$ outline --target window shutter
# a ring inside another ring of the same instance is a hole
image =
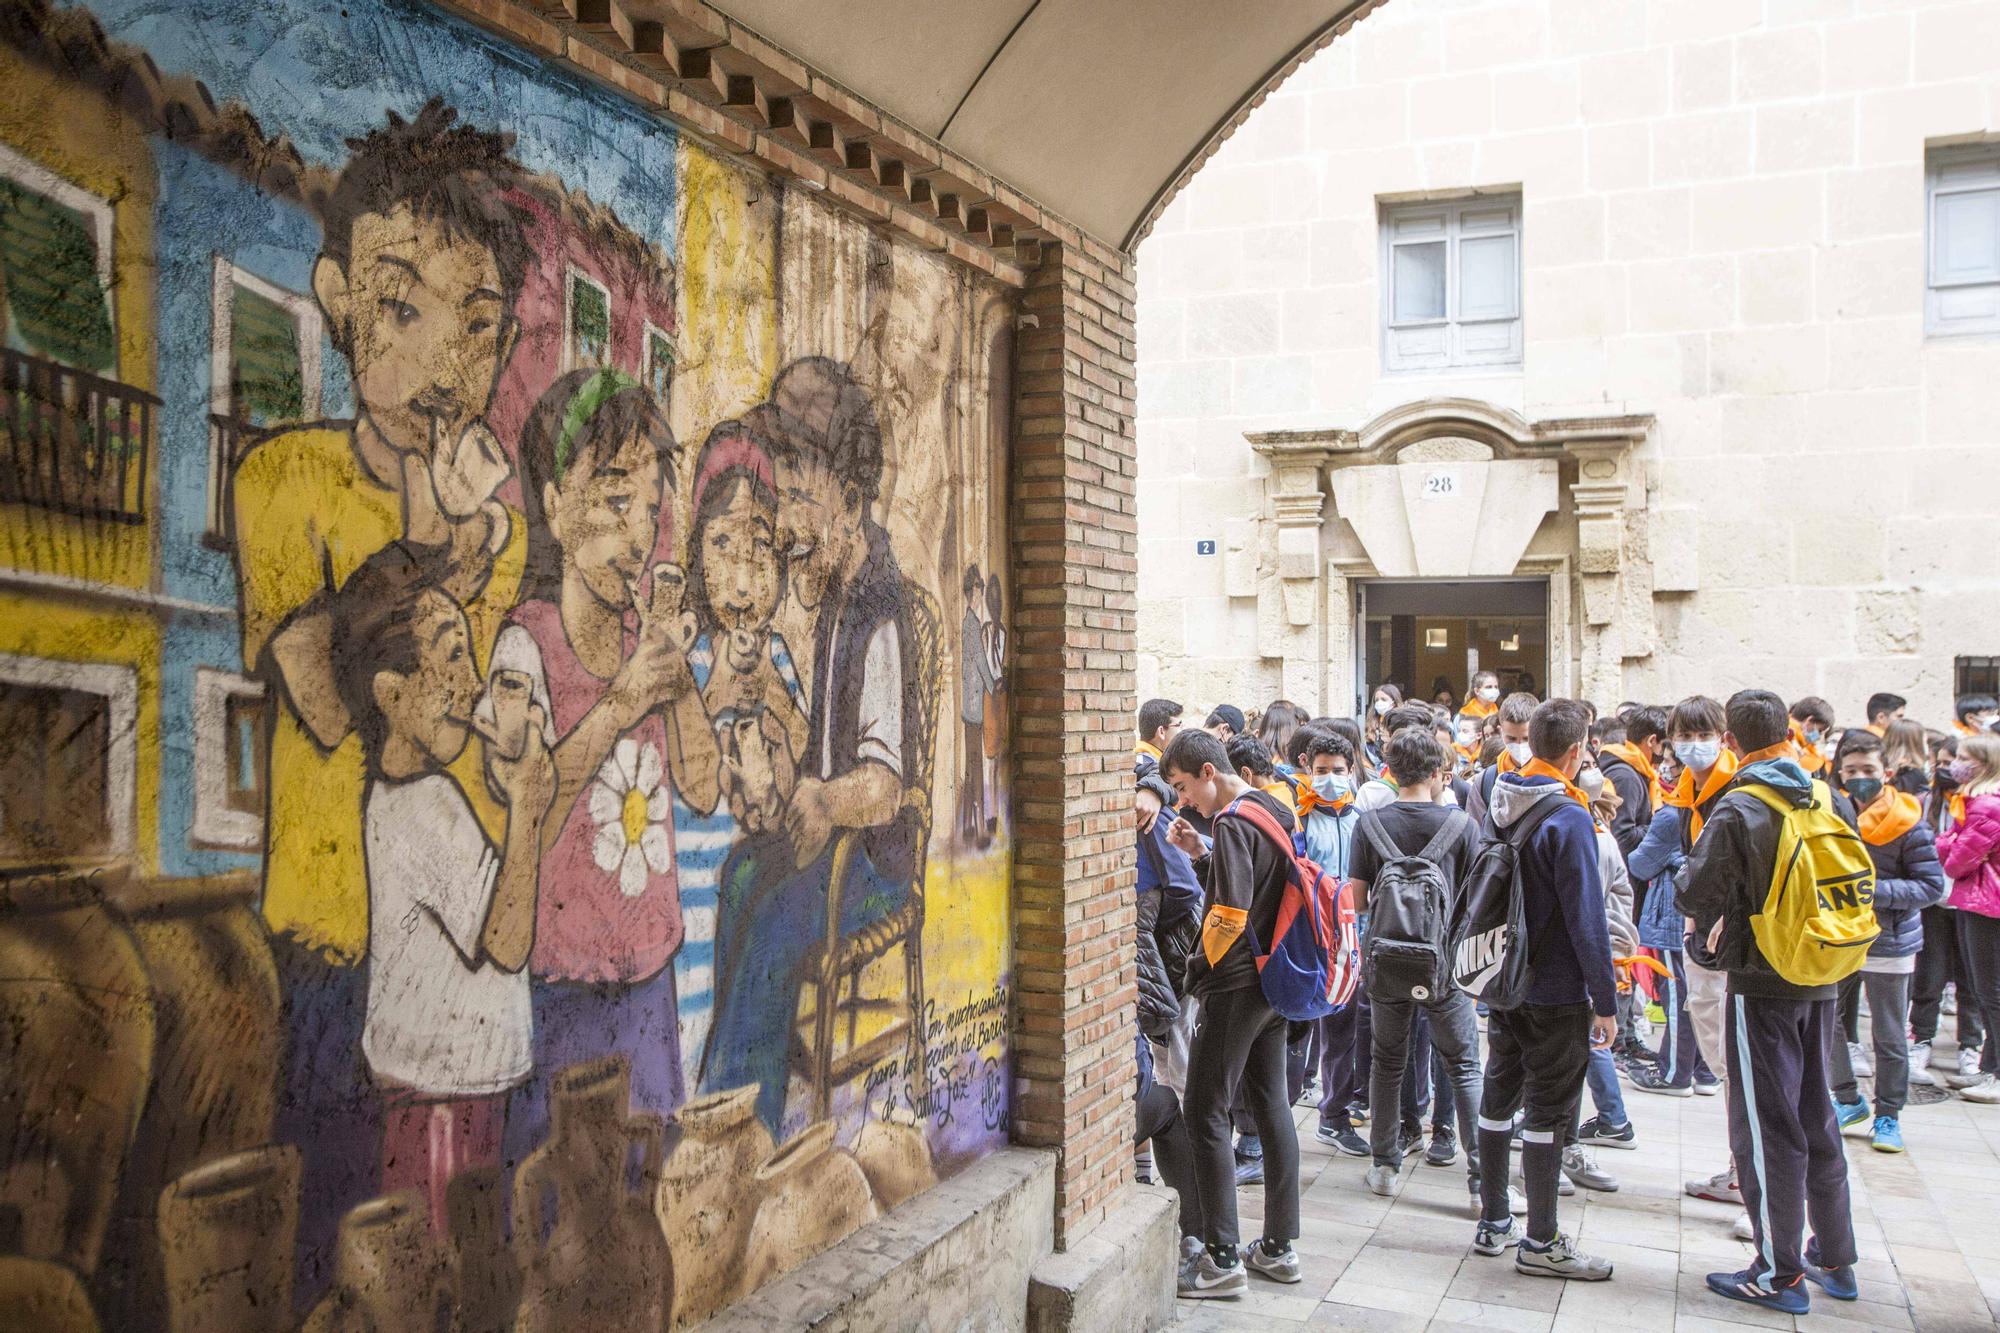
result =
[[[303,375],[297,323],[286,307],[239,284],[232,293],[231,369],[234,415],[259,427],[298,422],[304,411]]]
[[[106,291],[97,270],[97,248],[89,221],[81,214],[10,181],[0,180],[0,282],[5,304],[0,313],[21,342],[33,350],[69,367],[107,374],[116,362]]]

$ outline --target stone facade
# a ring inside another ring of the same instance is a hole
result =
[[[2000,80],[1990,60],[2000,3],[1884,3],[1879,0],[1398,0],[1313,59],[1261,106],[1165,213],[1140,252],[1139,690],[1207,705],[1285,697],[1341,712],[1355,704],[1347,578],[1427,573],[1398,565],[1373,529],[1398,529],[1397,480],[1451,439],[1467,442],[1457,468],[1556,467],[1556,490],[1484,507],[1475,524],[1506,527],[1526,502],[1545,513],[1508,570],[1461,562],[1454,569],[1550,577],[1550,688],[1657,700],[1765,683],[1789,696],[1823,693],[1846,719],[1878,688],[1909,695],[1914,716],[1946,717],[1955,656],[1995,652],[2000,580],[1966,555],[2000,538],[2000,427],[1989,407],[2000,342],[1925,335],[1926,152],[2000,129]],[[1519,367],[1416,375],[1383,371],[1380,210],[1386,202],[1519,190],[1524,353]]]

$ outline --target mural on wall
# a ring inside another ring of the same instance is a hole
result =
[[[685,1326],[728,1304],[1006,1139],[1009,994],[1005,481],[1007,296],[983,281],[677,137],[671,126],[409,0],[210,5],[193,22],[142,0],[0,0],[0,1013],[0,1326],[193,1330],[451,1326],[464,1329]]]

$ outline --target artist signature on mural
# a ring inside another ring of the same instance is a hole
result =
[[[908,1055],[878,1064],[867,1077],[863,1093],[870,1101],[883,1094],[883,1116],[899,1108],[942,1129],[956,1122],[959,1104],[973,1097],[976,1084],[982,1122],[987,1129],[998,1129],[1005,1121],[1006,1085],[1000,1062],[982,1050],[1005,1039],[1010,995],[1005,983],[956,1007],[941,1011],[935,999],[926,1002],[924,1016],[926,1035],[923,1067],[917,1068]]]

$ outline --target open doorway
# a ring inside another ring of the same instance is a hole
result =
[[[1426,702],[1447,691],[1454,707],[1463,704],[1472,675],[1483,670],[1498,674],[1502,695],[1521,689],[1541,695],[1548,681],[1548,585],[1546,579],[1495,579],[1491,580],[1365,580],[1356,584],[1357,638],[1357,711],[1366,705],[1366,693],[1385,681]]]

